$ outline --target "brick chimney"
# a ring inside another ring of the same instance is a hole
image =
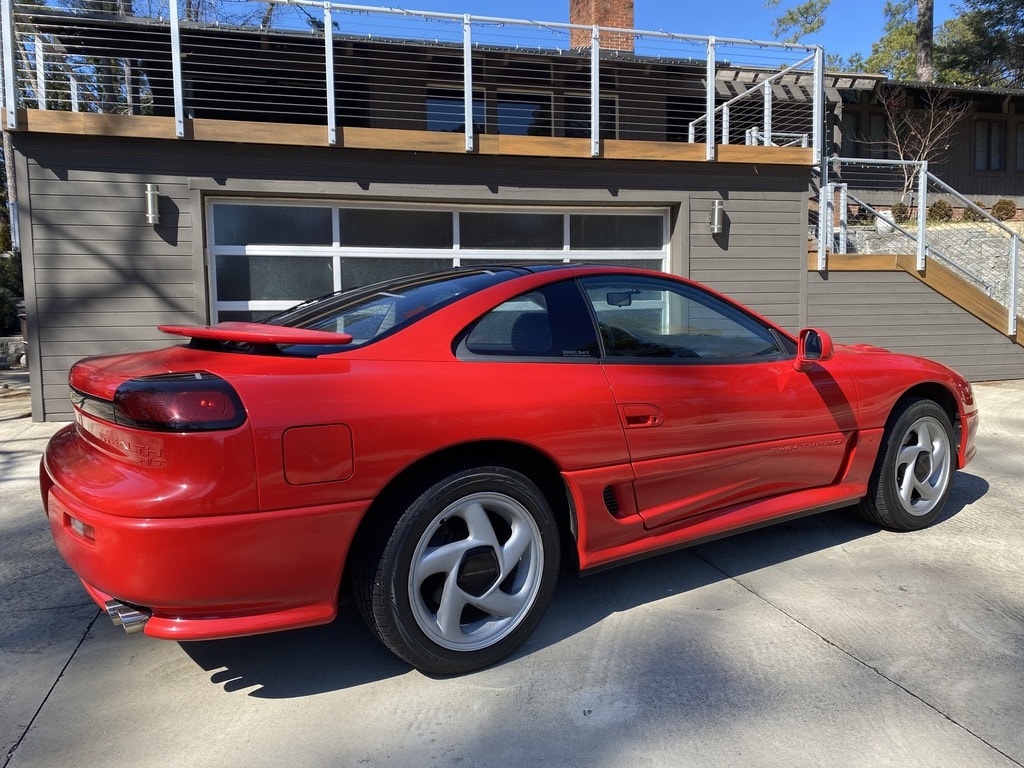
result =
[[[569,21],[573,24],[630,29],[634,29],[634,0],[569,0]],[[602,49],[611,49],[632,52],[634,48],[634,36],[630,34],[604,32],[601,36],[600,44]],[[575,49],[584,49],[590,47],[591,34],[589,30],[571,29],[570,46]]]

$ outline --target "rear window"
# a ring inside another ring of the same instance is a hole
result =
[[[408,276],[369,286],[333,294],[301,304],[263,321],[269,324],[350,334],[354,339],[349,345],[327,347],[310,345],[293,345],[282,350],[285,354],[312,356],[363,346],[391,334],[455,300],[515,277],[519,273],[512,269],[453,270]]]

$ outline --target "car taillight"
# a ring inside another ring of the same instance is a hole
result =
[[[158,375],[131,380],[120,385],[115,393],[113,403],[114,421],[121,425],[153,430],[182,432],[230,429],[240,426],[246,419],[245,411],[237,394],[228,382],[212,374],[196,372],[195,373]]]

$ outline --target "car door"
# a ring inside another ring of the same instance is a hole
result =
[[[835,374],[819,366],[812,376],[794,369],[795,344],[754,315],[698,286],[667,278],[640,276],[593,276],[580,279],[600,328],[603,366],[617,405],[635,475],[635,502],[646,527],[654,527],[755,500],[835,483],[856,433],[852,383],[838,366]]]

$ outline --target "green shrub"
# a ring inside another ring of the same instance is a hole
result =
[[[1017,206],[1012,200],[1006,199],[999,199],[992,207],[991,212],[994,217],[1001,221],[1007,221],[1011,220],[1016,216],[1017,210]]]
[[[984,218],[980,212],[969,206],[965,206],[963,214],[963,221],[976,222],[983,221]],[[983,209],[984,207],[980,201],[974,201],[974,204],[979,208]]]
[[[952,220],[953,216],[953,209],[951,204],[945,199],[938,199],[928,208],[928,220],[936,222],[946,222]]]
[[[907,205],[902,202],[899,202],[892,206],[891,212],[894,219],[897,223],[902,223],[908,221],[910,217],[910,210]]]

